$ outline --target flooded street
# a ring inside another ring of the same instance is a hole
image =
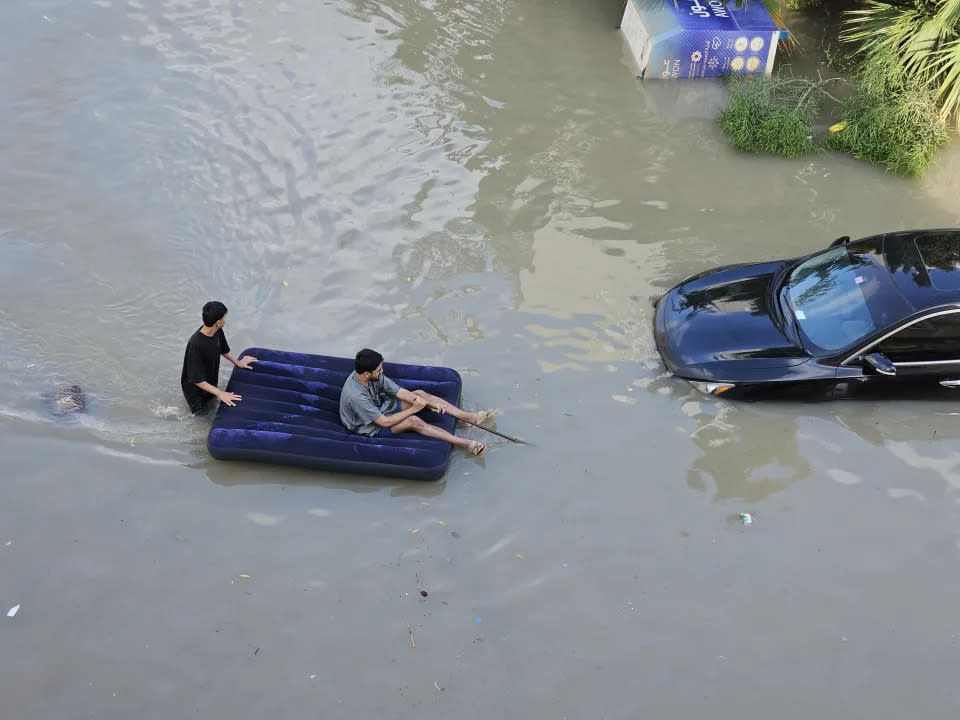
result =
[[[653,345],[651,301],[681,279],[712,266],[806,255],[837,238],[908,228],[960,226],[960,147],[955,141],[921,181],[899,179],[852,158],[830,153],[789,160],[741,155],[729,148],[714,120],[726,91],[714,81],[660,83],[636,80],[617,26],[617,0],[329,0],[319,3],[242,0],[19,0],[0,4],[0,346],[0,694],[3,718],[494,718],[957,718],[960,700],[951,672],[960,659],[960,395],[927,402],[739,403],[705,396],[666,374]],[[497,429],[532,441],[521,448],[471,428],[458,433],[491,443],[481,460],[456,452],[443,482],[423,484],[212,460],[205,446],[209,421],[190,417],[178,384],[184,347],[210,298],[230,308],[226,333],[235,355],[250,345],[345,357],[368,345],[394,361],[455,367],[463,376],[466,408],[497,407]],[[43,396],[61,382],[78,383],[88,393],[86,414],[51,420]]]

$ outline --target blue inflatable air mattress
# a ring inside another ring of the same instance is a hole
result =
[[[206,441],[210,452],[215,459],[277,463],[340,472],[370,474],[421,480],[437,480],[446,472],[452,448],[448,443],[413,433],[403,433],[388,437],[367,437],[349,433],[339,420],[339,399],[342,385],[354,368],[354,359],[303,354],[250,347],[240,355],[251,355],[259,359],[250,370],[234,368],[226,390],[242,395],[242,400],[233,408],[221,403]],[[384,373],[407,390],[421,389],[459,405],[462,384],[460,375],[451,368],[384,363]],[[425,421],[453,432],[456,419],[424,410],[420,415]]]

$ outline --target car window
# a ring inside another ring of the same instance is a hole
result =
[[[929,362],[951,360],[960,361],[960,313],[950,313],[920,321],[894,334],[877,345],[876,350],[885,355],[893,362]]]
[[[915,242],[932,283],[935,288],[942,291],[954,291],[960,289],[960,233],[932,235],[918,237]]]
[[[806,343],[818,350],[830,352],[842,349],[905,316],[911,309],[894,284],[882,256],[880,240],[870,243],[832,248],[803,262],[792,271],[785,285],[785,298]]]

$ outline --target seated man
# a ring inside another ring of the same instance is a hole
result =
[[[487,447],[481,442],[458,437],[417,417],[417,413],[428,406],[434,411],[442,414],[449,413],[455,417],[480,424],[495,414],[493,410],[484,410],[477,413],[470,413],[422,390],[409,391],[399,386],[383,374],[383,356],[377,352],[369,349],[363,349],[356,355],[355,370],[346,380],[340,398],[340,415],[343,425],[352,432],[368,436],[388,436],[409,431],[444,440],[475,455],[481,455]]]

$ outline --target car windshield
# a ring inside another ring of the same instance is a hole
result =
[[[907,314],[910,307],[896,288],[882,259],[881,248],[840,246],[815,256],[798,265],[790,274],[785,283],[783,294],[804,339],[817,350],[829,352],[842,349]]]

